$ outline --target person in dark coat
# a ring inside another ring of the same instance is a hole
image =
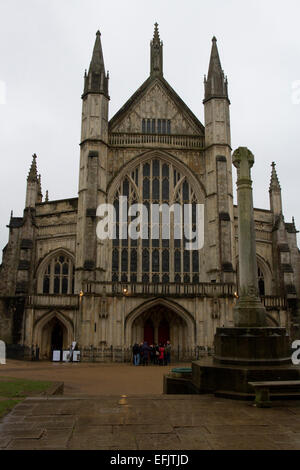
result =
[[[133,354],[133,363],[135,366],[139,366],[140,362],[140,346],[136,343],[135,343],[132,350]]]
[[[32,343],[31,350],[31,360],[34,361],[35,359],[35,349],[33,344]]]
[[[157,343],[155,346],[155,364],[159,364],[159,354],[160,356],[159,350],[159,346]]]
[[[39,355],[40,349],[38,345],[36,345],[35,352],[35,360],[38,361],[39,361]]]
[[[149,355],[150,351],[150,347],[148,345],[147,341],[144,341],[144,342],[141,348],[141,351],[143,359],[143,366],[148,365]]]
[[[168,340],[165,346],[164,357],[164,361],[165,365],[169,365],[171,361],[171,344]]]
[[[155,363],[155,347],[152,343],[150,346],[150,360],[152,365],[156,364]]]

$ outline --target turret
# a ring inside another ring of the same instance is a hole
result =
[[[153,39],[150,44],[150,75],[153,76],[163,76],[163,43],[160,39],[158,28],[158,23],[155,23],[155,26]]]
[[[204,102],[212,98],[226,98],[229,102],[228,95],[228,84],[227,77],[225,77],[222,69],[219,55],[217,45],[217,41],[216,37],[213,37],[212,42],[212,47],[209,68],[207,78],[205,77],[204,84],[205,82],[205,98]]]
[[[96,236],[96,213],[98,205],[105,201],[108,143],[108,106],[109,102],[108,87],[108,74],[105,70],[101,41],[101,33],[97,31],[96,38],[89,70],[84,79],[84,92],[82,96],[82,125],[80,151],[80,165],[77,234],[76,266],[77,272],[75,289],[79,292],[83,289],[83,282],[99,277],[104,271],[106,251],[101,249],[100,243]]]
[[[84,92],[83,97],[88,93],[104,94],[108,99],[108,85],[109,77],[108,72],[106,75],[105,69],[102,49],[101,40],[101,34],[99,29],[96,34],[96,39],[93,52],[92,58],[89,69],[88,74],[85,73],[84,88]]]
[[[274,221],[281,213],[282,215],[282,206],[281,189],[279,181],[276,170],[276,166],[275,162],[272,162],[271,166],[272,168],[270,185],[269,189],[270,203],[270,208],[273,215]]]
[[[204,81],[205,88],[204,99],[205,131],[205,143],[207,206],[209,221],[209,232],[208,237],[210,241],[207,268],[208,280],[216,280],[220,282],[234,282],[235,261],[233,229],[234,218],[233,205],[232,172],[230,123],[228,89],[227,80],[222,69],[217,46],[217,40],[213,36],[208,74]]]
[[[43,195],[42,192],[41,180],[41,176],[39,173],[38,178],[38,189],[37,198],[37,202],[40,203],[42,202]]]
[[[39,179],[37,173],[37,166],[36,161],[37,157],[34,153],[29,173],[27,178],[26,199],[25,204],[25,208],[34,208],[36,204],[38,201],[38,195],[40,191],[40,186]]]
[[[101,33],[97,30],[96,38],[91,61],[88,73],[85,72],[84,81],[84,92],[82,96],[83,103],[82,110],[82,121],[81,144],[82,144],[89,139],[94,141],[100,139],[107,143],[108,121],[108,104],[109,100],[108,89],[108,83],[109,79],[108,72],[106,75],[101,42]]]

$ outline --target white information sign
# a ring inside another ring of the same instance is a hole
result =
[[[62,361],[65,362],[69,361],[70,351],[68,350],[64,350],[63,353]]]
[[[61,351],[59,350],[54,350],[53,352],[53,356],[52,360],[55,362],[59,362],[61,358]]]
[[[74,351],[73,354],[73,362],[79,362],[80,360],[80,351]]]

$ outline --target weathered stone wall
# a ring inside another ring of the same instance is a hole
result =
[[[135,297],[105,297],[89,295],[84,295],[80,309],[81,326],[79,343],[83,348],[92,345],[97,348],[102,345],[118,347],[129,346],[136,341],[143,342],[143,327],[135,322],[143,312],[154,306],[159,305],[171,310],[176,320],[181,320],[182,326],[178,329],[171,326],[171,340],[174,345],[184,345],[185,347],[206,346],[212,347],[215,329],[224,325],[233,326],[232,310],[235,302],[234,298],[195,298],[159,299],[153,298],[147,299]]]
[[[9,240],[6,246],[3,251],[3,258],[0,273],[0,294],[6,296],[15,295],[16,277],[17,269],[19,257],[20,233],[20,228],[10,228],[9,235]]]
[[[10,299],[8,298],[0,298],[0,340],[4,341],[5,343],[10,344],[12,343],[12,312],[10,308]]]

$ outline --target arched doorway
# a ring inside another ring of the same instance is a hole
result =
[[[154,326],[152,321],[150,320],[152,319],[148,319],[145,323],[144,328],[144,341],[148,341],[146,342],[150,345],[154,343]]]
[[[47,313],[40,317],[34,325],[33,332],[32,343],[39,346],[40,350],[40,358],[45,359],[52,359],[52,351],[58,349],[68,349],[74,339],[74,328],[72,320],[68,318],[68,316],[59,311],[53,311]]]
[[[193,338],[191,336],[188,322],[179,314],[169,306],[163,302],[148,307],[135,317],[131,324],[131,344],[147,341],[150,344],[164,344],[168,341],[170,341],[173,347],[187,348],[192,346],[193,342]]]
[[[53,350],[61,350],[69,348],[67,330],[65,326],[57,317],[53,317],[49,322],[45,324],[42,330],[41,347],[41,357],[51,359]]]
[[[170,340],[170,325],[168,321],[165,318],[161,320],[161,321],[158,328],[158,343],[161,344],[166,344],[166,342]]]
[[[61,350],[63,349],[63,345],[64,327],[60,321],[56,318],[54,318],[52,322],[53,323],[51,335],[51,351],[56,350]]]

